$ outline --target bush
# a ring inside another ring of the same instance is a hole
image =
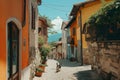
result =
[[[42,57],[43,56],[47,56],[51,49],[50,46],[45,44],[46,45],[43,45],[40,49]]]
[[[120,27],[119,29],[120,25],[120,0],[116,0],[114,1],[109,3],[105,5],[96,13],[90,17],[86,23],[87,30],[87,34],[89,34],[90,38],[92,38],[93,41],[95,37],[95,40],[99,41],[112,40],[120,40],[120,34],[119,36],[120,32]]]
[[[41,36],[39,36],[38,39],[38,43],[39,45],[43,45],[45,41],[43,37]]]
[[[46,57],[47,57],[49,52],[50,52],[51,49],[50,46],[45,44],[46,45],[43,45],[40,49],[42,62],[46,61]]]

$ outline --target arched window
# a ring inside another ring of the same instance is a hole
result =
[[[9,22],[8,25],[8,29],[7,27],[8,31],[8,37],[7,35],[8,39],[8,42],[7,40],[8,44],[8,78],[11,80],[17,80],[15,79],[19,80],[18,74],[19,70],[19,29],[18,29],[16,24],[13,22]]]

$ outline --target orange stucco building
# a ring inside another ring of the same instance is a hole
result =
[[[76,23],[77,23],[76,20],[74,20],[70,27],[70,32],[71,38],[75,39],[73,40],[74,42],[73,46],[77,46],[77,38],[76,34],[77,36],[76,31],[77,28]]]
[[[77,43],[78,44],[74,43],[76,44],[74,45],[79,45],[77,46],[78,50],[77,55],[78,61],[83,61],[84,64],[89,64],[90,63],[89,60],[89,55],[91,54],[89,54],[87,42],[85,40],[85,36],[83,33],[82,35],[83,27],[85,23],[88,19],[88,18],[99,10],[103,4],[102,0],[90,0],[88,1],[83,2],[75,4],[74,4],[70,14],[70,16],[72,16],[76,18],[75,22],[76,20],[75,24],[73,21],[73,25],[74,24],[71,28],[75,26],[76,28],[76,34],[77,34],[75,39]],[[107,2],[108,2],[112,0],[104,0]],[[82,57],[84,58],[80,60],[79,58],[83,58]]]
[[[77,35],[78,35],[76,31],[77,29],[76,23],[77,25],[76,17],[72,22],[69,27],[70,27],[70,35],[72,42],[71,47],[72,57],[77,60],[77,45],[78,47],[77,41],[78,43],[77,39]]]
[[[0,80],[4,80],[13,79],[13,80],[15,79],[20,80],[21,72],[24,68],[28,66],[29,52],[29,28],[31,20],[30,13],[31,13],[30,6],[30,0],[0,0],[0,5],[1,9],[0,16],[0,42],[1,46],[0,51]],[[39,4],[40,0],[38,2]]]

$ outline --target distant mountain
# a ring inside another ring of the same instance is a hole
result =
[[[60,37],[61,38],[62,37],[62,33],[57,33],[55,34],[49,35],[48,38],[48,42],[58,41]]]

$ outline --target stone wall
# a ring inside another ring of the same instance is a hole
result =
[[[89,65],[90,63],[90,53],[88,48],[83,48],[83,64]]]
[[[29,80],[32,80],[35,75],[35,71],[38,66],[39,66],[41,59],[40,53],[38,49],[39,48],[31,47],[30,49],[29,62],[30,67],[28,68],[30,69],[29,72],[30,70]]]
[[[101,43],[88,43],[89,47],[89,51],[91,55],[90,56],[90,60],[92,67],[92,69],[96,69],[98,72],[103,78],[103,80],[120,80],[120,67],[119,69],[120,65],[120,43],[116,42],[117,43],[113,42],[115,43],[112,42],[108,43],[103,42]]]

